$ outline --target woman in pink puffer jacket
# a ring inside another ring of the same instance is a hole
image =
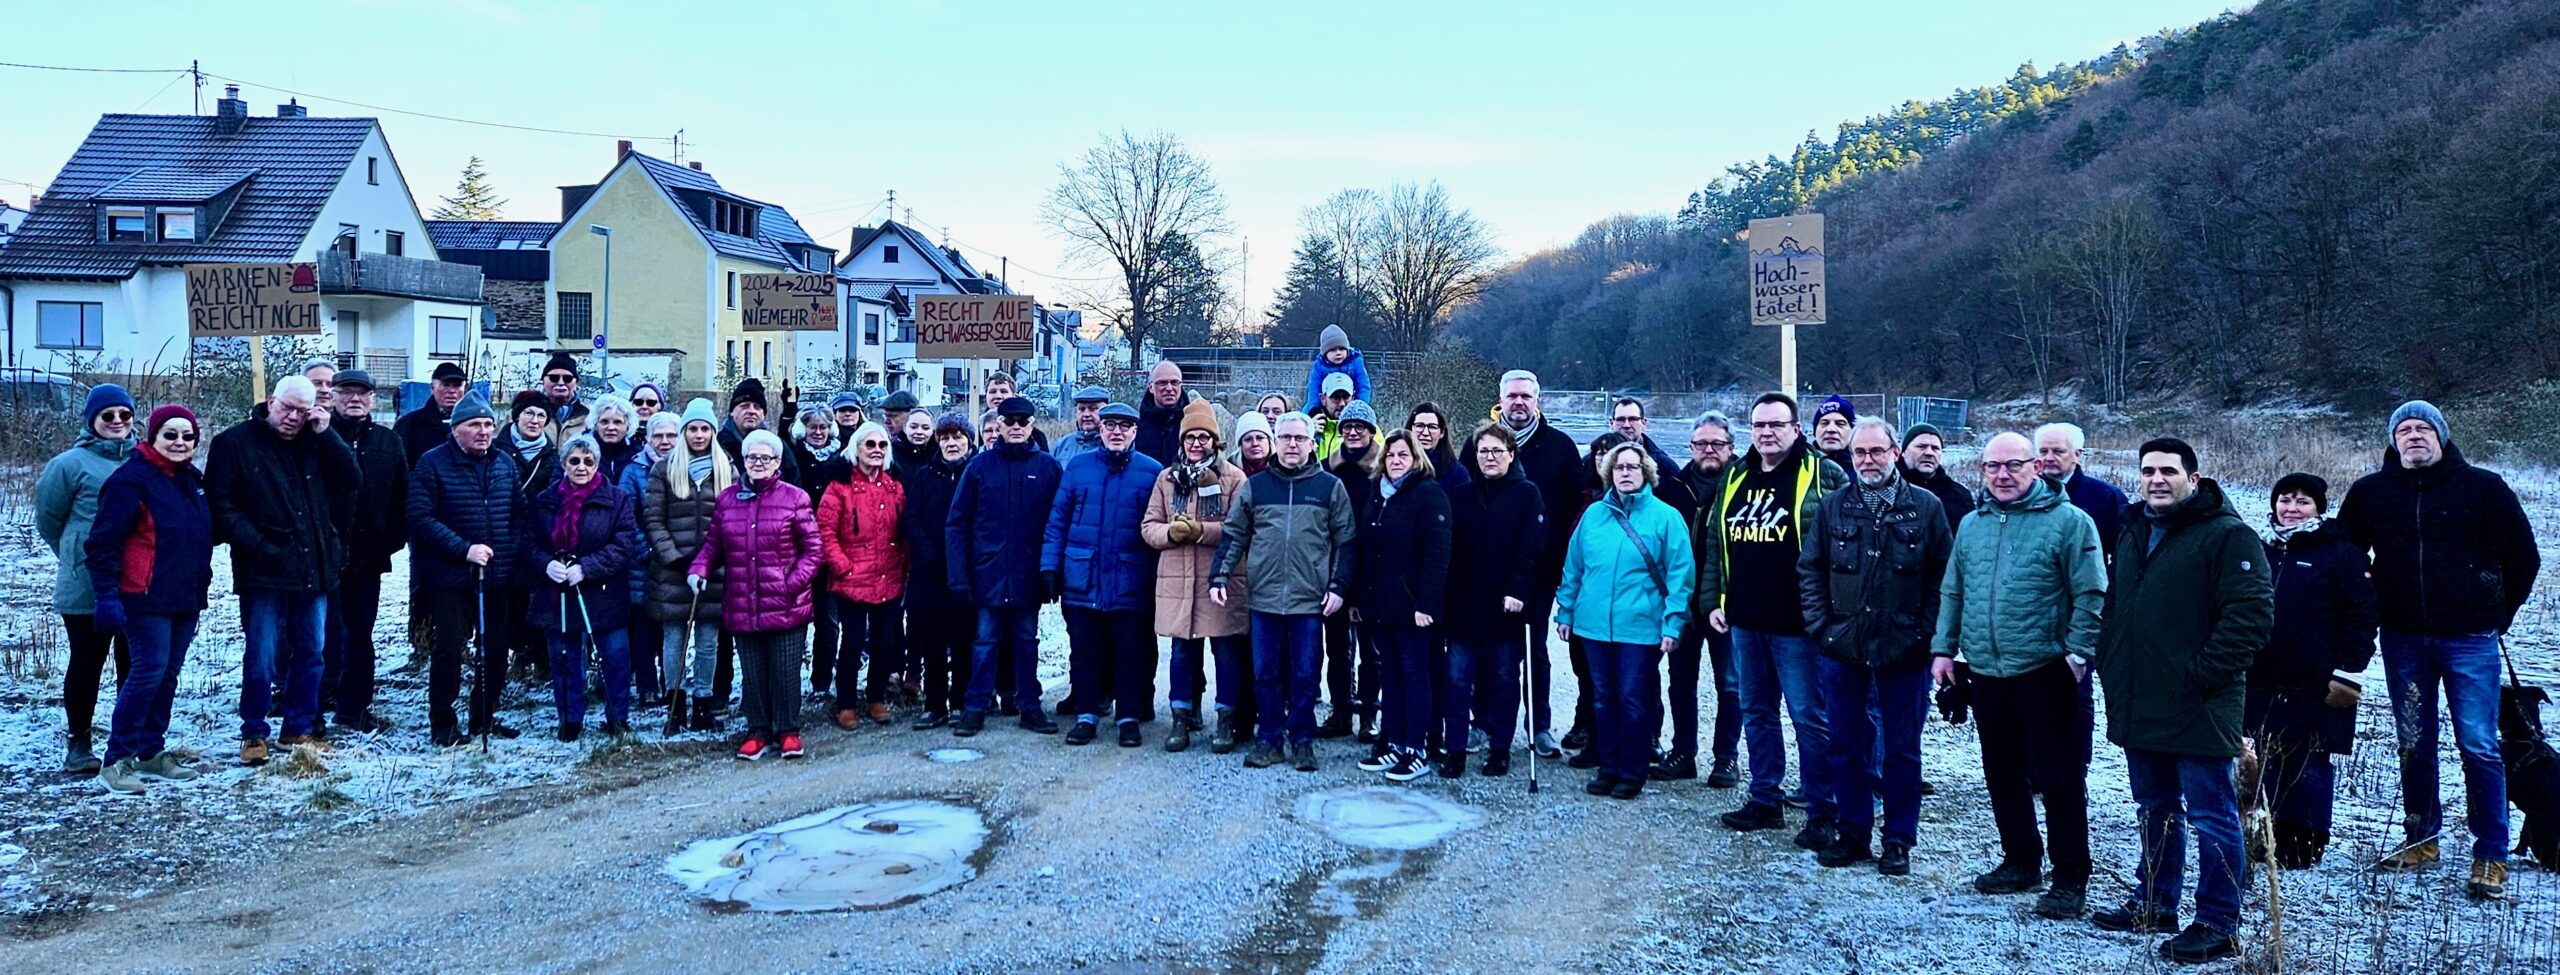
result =
[[[723,628],[734,638],[748,731],[736,757],[753,762],[777,750],[788,760],[804,756],[798,725],[800,664],[813,614],[815,581],[822,560],[821,543],[808,495],[781,477],[782,441],[771,431],[759,430],[746,436],[740,451],[745,478],[720,495],[709,534],[693,562],[688,584],[700,592],[715,571],[721,580]]]

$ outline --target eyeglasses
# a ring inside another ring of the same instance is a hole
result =
[[[1182,440],[1187,443],[1206,443],[1214,440],[1214,435],[1199,431],[1194,431],[1183,435]]]
[[[593,467],[599,462],[593,456],[575,455],[563,459],[564,466],[575,467]]]
[[[1417,420],[1409,423],[1409,428],[1415,430],[1438,430],[1443,429],[1443,425],[1435,421],[1427,421]]]
[[[1102,422],[1102,427],[1107,430],[1134,430],[1135,424],[1129,421],[1116,419],[1109,419]]]
[[[1892,448],[1856,448],[1851,451],[1854,458],[1881,458],[1889,456],[1893,452]]]
[[[2026,469],[2033,462],[2023,459],[2015,459],[2004,461],[1982,461],[1980,467],[1986,474],[2003,472],[2014,475]]]
[[[1707,451],[1728,449],[1733,446],[1733,441],[1724,439],[1710,439],[1708,440],[1694,440],[1689,444],[1697,451]]]
[[[130,421],[134,415],[134,410],[123,408],[110,408],[100,411],[99,418],[111,421]]]
[[[1642,472],[1644,468],[1641,464],[1621,463],[1612,466],[1611,470],[1614,472],[1633,473],[1638,473]]]
[[[1794,421],[1752,421],[1750,425],[1753,430],[1778,430],[1795,426]]]
[[[661,401],[657,399],[635,399],[631,401],[635,407],[649,407],[653,408],[660,405]]]
[[[1508,448],[1498,445],[1485,445],[1477,448],[1475,452],[1480,456],[1494,456],[1505,455],[1511,452]]]
[[[191,432],[180,432],[172,430],[165,430],[158,436],[160,440],[179,442],[196,442],[199,438],[198,434]]]
[[[1286,442],[1308,442],[1314,438],[1304,434],[1283,434],[1278,436],[1277,439]]]
[[[779,457],[769,454],[750,454],[744,456],[744,462],[750,464],[763,463],[768,464],[779,463]]]

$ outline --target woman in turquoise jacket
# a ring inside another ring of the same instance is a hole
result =
[[[1556,601],[1557,634],[1567,640],[1582,637],[1594,672],[1596,733],[1593,747],[1602,762],[1586,792],[1630,800],[1640,795],[1653,754],[1650,739],[1660,698],[1658,670],[1663,655],[1675,647],[1688,620],[1695,565],[1685,524],[1676,511],[1651,493],[1659,470],[1640,444],[1629,442],[1609,451],[1603,467],[1610,488],[1604,497],[1587,508],[1571,536]]]

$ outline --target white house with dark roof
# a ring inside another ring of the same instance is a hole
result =
[[[137,374],[174,370],[190,351],[184,266],[191,264],[316,262],[324,333],[317,344],[345,364],[361,364],[385,385],[427,375],[436,360],[465,360],[471,352],[480,311],[482,278],[478,268],[441,262],[377,119],[309,116],[299,104],[279,106],[274,117],[252,117],[233,88],[210,116],[105,114],[69,159],[0,252],[0,317],[8,365],[62,372]]]
[[[939,245],[911,226],[890,219],[879,225],[855,228],[844,259],[837,264],[839,287],[849,304],[856,299],[883,303],[893,310],[895,328],[884,326],[877,348],[867,343],[869,330],[857,331],[856,359],[883,362],[883,382],[894,388],[909,390],[929,405],[966,398],[971,363],[966,359],[917,361],[914,343],[912,298],[926,294],[1015,294],[1002,279],[980,271],[955,249]],[[1022,383],[1058,382],[1059,367],[1073,368],[1072,334],[1043,306],[1032,358],[1020,360],[978,360],[977,367],[987,373],[1006,368]]]

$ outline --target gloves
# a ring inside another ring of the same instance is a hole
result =
[[[565,586],[575,587],[581,584],[583,580],[583,567],[576,565],[571,565],[566,567],[564,574],[560,580]]]
[[[1179,544],[1186,544],[1198,541],[1202,537],[1203,527],[1193,516],[1183,515],[1175,518],[1170,524],[1167,530],[1168,539]]]
[[[686,582],[689,588],[694,594],[701,594],[707,587],[707,580],[699,574],[688,574]]]
[[[566,583],[568,567],[558,561],[552,561],[545,564],[546,576],[555,583]]]
[[[1944,720],[1950,725],[1961,725],[1967,720],[1969,709],[1970,685],[1970,666],[1959,661],[1955,666],[1954,680],[1936,692],[1935,703]]]
[[[1041,573],[1041,602],[1046,603],[1059,601],[1063,593],[1062,584],[1059,571],[1047,570]]]
[[[2329,708],[2343,710],[2353,710],[2360,702],[2363,691],[2360,685],[2344,678],[2332,677],[2328,683],[2324,703]]]
[[[111,634],[122,634],[127,626],[127,616],[119,598],[109,596],[97,599],[93,620],[93,627],[99,632]]]

